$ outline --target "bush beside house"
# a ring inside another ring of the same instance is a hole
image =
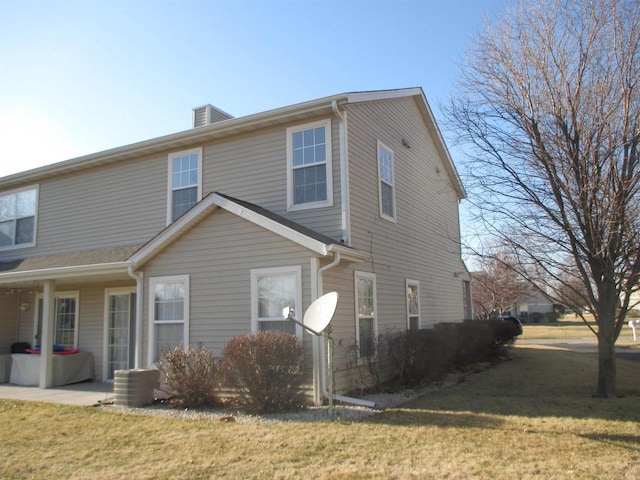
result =
[[[267,331],[235,337],[226,345],[222,360],[216,360],[212,352],[202,347],[187,349],[179,347],[163,355],[158,365],[178,405],[196,407],[217,404],[223,390],[231,393],[245,408],[248,413],[267,413],[289,411],[299,408],[304,404],[304,384],[308,379],[301,342],[293,335],[275,331]],[[362,376],[360,390],[374,391],[413,387],[438,380],[448,373],[465,370],[476,364],[495,361],[505,355],[505,347],[513,343],[519,333],[513,324],[497,320],[459,323],[442,323],[431,329],[388,332],[379,336],[374,357],[368,362],[361,362]]]

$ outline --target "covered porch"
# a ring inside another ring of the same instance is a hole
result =
[[[10,370],[0,377],[0,381],[49,389],[67,383],[90,379],[101,381],[108,380],[110,369],[135,367],[138,357],[139,320],[137,294],[142,288],[142,276],[135,272],[128,258],[138,247],[130,246],[31,258],[0,263],[0,354]],[[82,358],[90,367],[90,371],[79,377],[61,375],[60,365],[72,365],[71,357]],[[29,345],[29,352],[15,351],[16,344]],[[13,371],[17,364],[24,372]],[[122,306],[122,299],[127,300],[126,306]],[[60,355],[70,355],[63,360]]]

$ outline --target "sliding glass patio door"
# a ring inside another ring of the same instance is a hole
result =
[[[133,292],[121,291],[108,291],[107,296],[106,354],[106,380],[113,380],[115,371],[133,368],[134,364],[134,347],[136,299],[136,294]]]

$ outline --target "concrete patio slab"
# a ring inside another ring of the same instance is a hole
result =
[[[82,406],[90,406],[114,400],[113,383],[87,382],[74,384],[44,389],[33,387],[21,386],[10,384],[0,384],[0,398],[53,403]]]

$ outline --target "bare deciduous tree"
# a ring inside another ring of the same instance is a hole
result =
[[[504,14],[479,34],[462,68],[459,95],[449,105],[450,126],[469,155],[467,185],[472,204],[486,234],[499,239],[499,249],[507,248],[515,262],[512,268],[562,304],[562,289],[571,288],[580,298],[576,300],[591,311],[595,318],[599,354],[598,397],[615,396],[615,342],[625,321],[632,293],[640,287],[640,4],[637,0],[543,0],[524,2]]]
[[[503,315],[531,294],[533,289],[530,285],[523,281],[509,264],[510,260],[503,255],[498,254],[496,258],[484,258],[480,260],[481,269],[472,273],[472,298],[474,310],[476,317],[483,320],[487,320],[494,314]]]

